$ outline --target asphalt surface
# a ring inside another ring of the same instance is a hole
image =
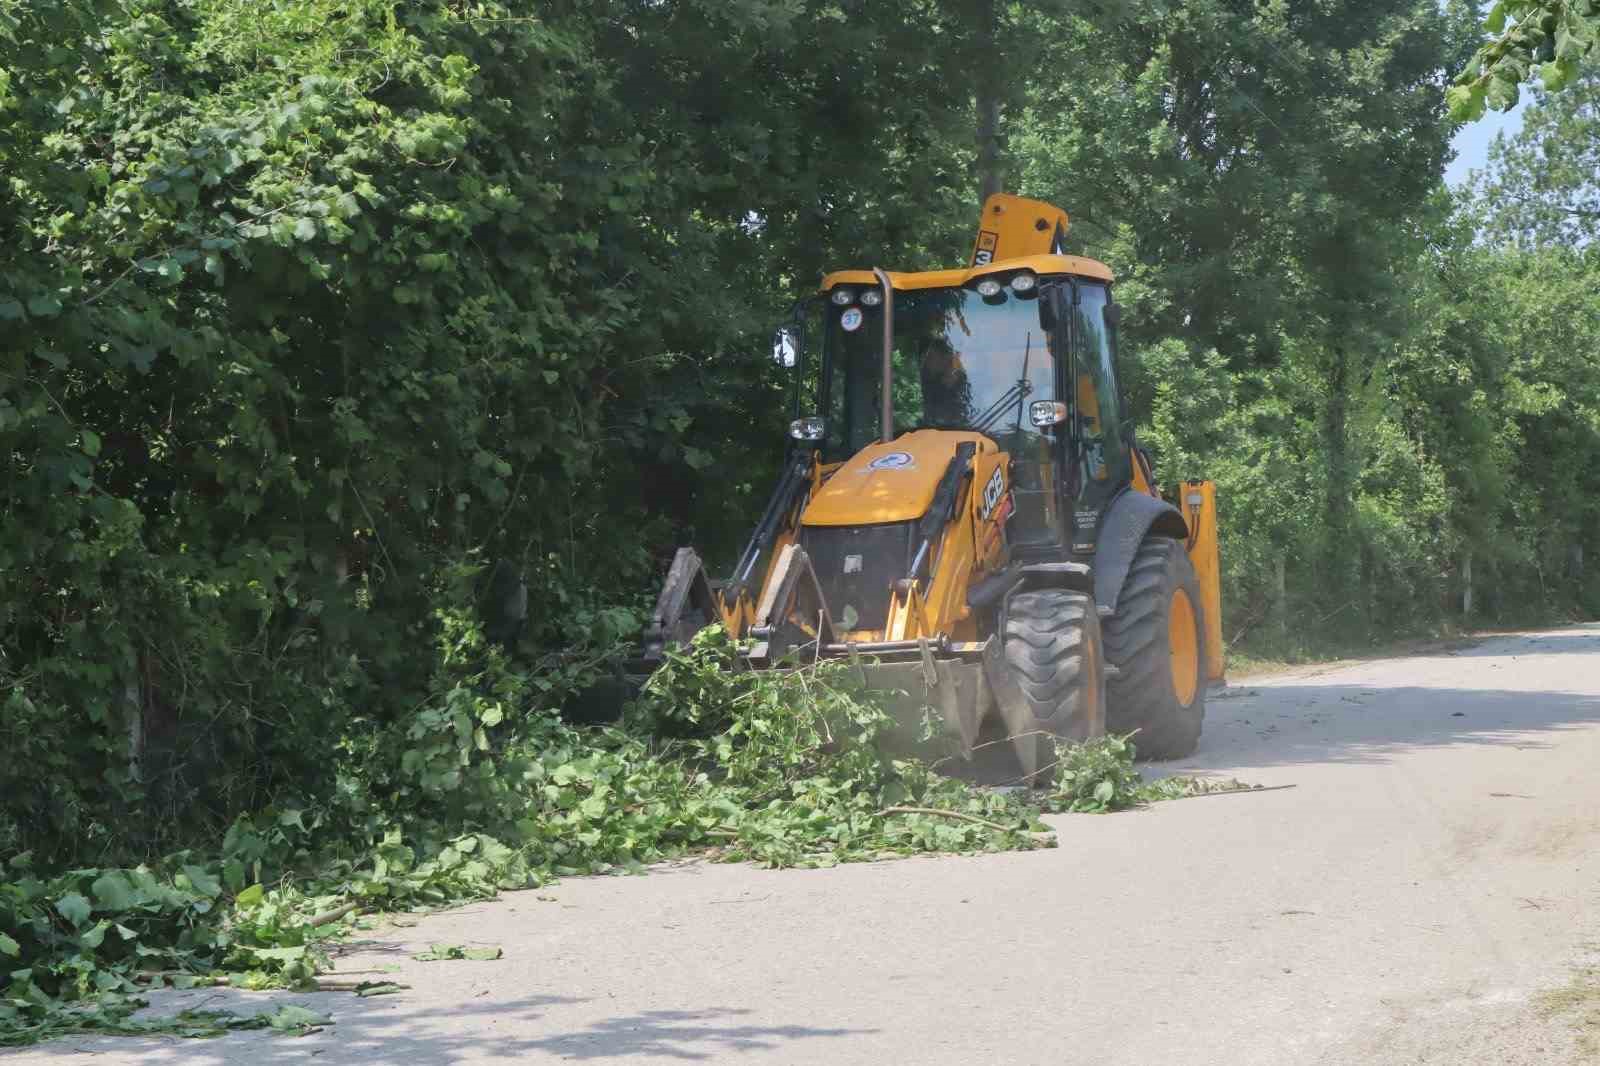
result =
[[[1158,769],[1230,777],[1293,789],[1182,800],[1120,815],[1054,817],[1058,849],[996,856],[922,858],[802,872],[688,862],[636,877],[579,879],[381,931],[338,963],[342,971],[398,965],[409,992],[384,998],[204,990],[162,995],[155,1010],[203,1004],[251,1011],[289,1000],[332,1014],[336,1024],[302,1039],[247,1032],[209,1041],[79,1038],[0,1056],[0,1063],[175,1064],[598,1062],[1155,1064],[1578,1063],[1594,1058],[1600,1002],[1557,1011],[1551,998],[1600,956],[1600,625],[1508,636],[1414,657],[1354,663],[1243,682],[1213,700],[1198,757]],[[435,941],[503,946],[501,961],[415,963],[409,956]]]

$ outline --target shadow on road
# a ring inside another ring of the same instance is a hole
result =
[[[520,1051],[543,1051],[564,1059],[583,1060],[644,1055],[695,1060],[718,1058],[729,1053],[771,1049],[784,1042],[821,1037],[839,1037],[870,1034],[878,1030],[825,1029],[794,1025],[780,1026],[730,1025],[727,1021],[750,1012],[742,1010],[709,1010],[701,1011],[650,1011],[605,1020],[580,1031],[515,1042]],[[806,1060],[826,1061],[826,1052],[806,1053]]]
[[[1452,650],[1449,654],[1464,657],[1485,657],[1560,654],[1591,654],[1600,659],[1600,623],[1589,623],[1562,631],[1521,634],[1514,638],[1516,645],[1508,650],[1506,640],[1492,637],[1465,647]]]
[[[231,1034],[215,1039],[137,1038],[68,1038],[31,1049],[33,1055],[92,1056],[109,1052],[145,1063],[184,1066],[259,1066],[312,1062],[441,1066],[464,1061],[541,1061],[547,1056],[570,1061],[647,1056],[695,1061],[718,1059],[741,1051],[772,1050],[797,1041],[869,1034],[877,1030],[740,1024],[748,1010],[726,1008],[650,1011],[610,1017],[577,1030],[536,1038],[519,1038],[496,1028],[497,1022],[524,1032],[551,1007],[587,1003],[587,999],[547,995],[431,1006],[418,1002],[416,990],[400,996],[368,999],[337,993],[265,996],[221,990],[200,1001],[174,996],[157,1012],[164,1014],[181,1007],[230,1010],[246,1017],[293,1002],[334,1018],[334,1024],[303,1038],[257,1032]],[[805,1061],[826,1061],[826,1051],[795,1053]]]
[[[1208,706],[1205,730],[1196,756],[1178,762],[1152,765],[1160,772],[1238,765],[1268,766],[1307,763],[1368,763],[1385,761],[1402,752],[1426,746],[1479,745],[1542,748],[1550,746],[1553,733],[1600,722],[1600,692],[1531,691],[1306,683],[1302,685],[1246,686]]]

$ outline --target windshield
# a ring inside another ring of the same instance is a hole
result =
[[[1054,398],[1054,358],[1049,333],[1040,326],[1039,299],[1005,292],[988,298],[966,289],[936,289],[895,293],[893,376],[894,435],[921,428],[978,430],[998,439],[1031,428],[1026,411],[1030,401]],[[831,306],[829,331],[832,371],[826,406],[829,451],[841,459],[880,438],[882,307]]]
[[[1050,332],[1042,327],[1037,292],[1022,297],[1007,290],[987,298],[970,289],[951,288],[898,292],[894,294],[893,435],[924,428],[974,430],[986,433],[1013,457],[1015,531],[1030,530],[1040,538],[1050,536],[1055,523],[1054,454],[1050,441],[1031,424],[1027,408],[1032,401],[1056,399],[1056,354]],[[827,429],[825,452],[830,459],[844,459],[881,438],[882,307],[828,305],[827,343],[830,355],[821,396]]]

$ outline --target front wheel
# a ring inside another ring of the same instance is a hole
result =
[[[1098,612],[1091,596],[1064,589],[1044,589],[1017,593],[1008,601],[1004,629],[1004,653],[1008,665],[1032,711],[1039,737],[1040,769],[1055,766],[1055,739],[1082,741],[1105,734],[1106,704],[1102,641]]]
[[[1106,622],[1104,639],[1107,660],[1117,667],[1117,675],[1108,681],[1108,730],[1119,734],[1137,731],[1132,741],[1140,758],[1161,760],[1181,758],[1194,752],[1202,729],[1205,696],[1204,655],[1200,590],[1193,567],[1180,542],[1152,535],[1143,541],[1131,566],[1114,614]]]

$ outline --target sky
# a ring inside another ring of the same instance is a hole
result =
[[[1525,91],[1516,107],[1509,112],[1487,111],[1484,117],[1459,129],[1452,142],[1458,156],[1445,170],[1444,181],[1452,187],[1462,184],[1471,170],[1485,168],[1488,148],[1496,133],[1503,131],[1510,135],[1518,131],[1522,124],[1522,115],[1532,95]]]

